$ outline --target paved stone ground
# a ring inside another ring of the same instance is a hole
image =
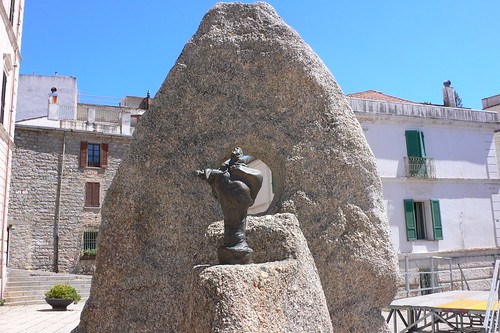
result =
[[[0,332],[5,333],[69,333],[78,325],[80,318],[80,314],[85,303],[85,299],[77,304],[73,304],[68,307],[68,311],[52,311],[51,307],[47,304],[43,304],[22,306],[0,306]],[[398,329],[402,331],[403,325],[399,320]],[[391,333],[394,333],[392,319],[390,325]],[[388,312],[383,310],[382,314],[387,318]],[[476,330],[471,330],[471,332],[479,332]],[[446,332],[444,330],[439,332]]]
[[[77,305],[73,304],[69,306],[67,311],[52,311],[51,307],[47,304],[43,304],[20,306],[0,306],[0,331],[6,333],[23,333],[27,332],[38,333],[68,333],[78,325],[80,318],[80,314],[86,301],[80,301]]]

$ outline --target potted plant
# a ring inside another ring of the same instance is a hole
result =
[[[67,306],[73,303],[77,304],[81,297],[78,293],[75,288],[69,285],[59,284],[54,286],[45,293],[45,299],[48,304],[52,306],[53,310],[62,311],[67,311]]]

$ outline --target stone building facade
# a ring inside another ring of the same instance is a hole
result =
[[[86,233],[94,237],[101,220],[100,209],[103,199],[130,141],[130,136],[116,135],[66,129],[53,129],[19,125],[16,129],[11,195],[11,218],[12,230],[10,240],[9,267],[27,269],[38,269],[63,272],[86,272],[84,251],[84,237]],[[99,158],[98,165],[94,162]]]

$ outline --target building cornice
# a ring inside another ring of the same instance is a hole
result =
[[[380,176],[382,182],[400,183],[411,184],[429,184],[438,183],[451,184],[462,183],[479,184],[483,184],[500,185],[500,179],[475,178],[421,178],[399,177],[388,177]]]
[[[427,123],[431,122],[443,124],[465,124],[468,126],[474,125],[475,126],[498,128],[499,125],[497,112],[491,111],[477,110],[462,108],[454,108],[423,104],[415,104],[370,100],[357,98],[347,97],[350,105],[359,120],[386,120],[398,122],[418,122]]]

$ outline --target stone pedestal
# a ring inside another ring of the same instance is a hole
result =
[[[295,216],[291,214],[279,214],[274,216],[248,217],[247,240],[256,250],[255,256],[258,263],[246,265],[201,265],[194,267],[191,274],[189,287],[191,291],[187,311],[181,332],[214,333],[238,333],[245,332],[260,333],[277,332],[284,333],[307,332],[333,332],[324,295],[315,265]],[[209,243],[213,246],[220,242],[222,237],[222,221],[211,225],[208,233]]]

